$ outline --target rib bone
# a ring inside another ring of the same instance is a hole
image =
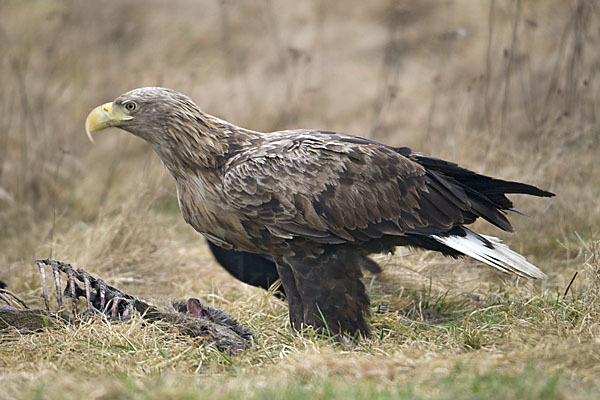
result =
[[[11,297],[19,303],[26,309],[30,308],[26,303],[25,301],[21,299],[21,298],[11,291],[7,289],[0,289],[0,298],[8,303],[10,306],[15,307],[16,305],[13,301],[12,302],[8,296],[10,296]]]
[[[54,276],[54,280],[57,294],[57,302],[59,310],[62,308],[63,301],[62,296],[62,287],[60,275],[60,271],[59,271],[57,263],[55,260],[51,260],[51,265],[53,272]]]
[[[51,311],[50,310],[48,295],[46,283],[44,262],[38,259],[35,263],[39,268],[42,287],[45,306],[47,311]]]

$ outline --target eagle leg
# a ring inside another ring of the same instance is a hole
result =
[[[296,285],[296,281],[292,269],[288,263],[281,258],[277,258],[276,263],[277,271],[279,275],[284,291],[287,297],[290,322],[293,328],[297,330],[300,330],[302,326],[304,313],[302,299]]]
[[[338,246],[327,249],[318,258],[284,258],[290,267],[301,301],[303,314],[302,323],[306,325],[311,325],[320,330],[325,330],[334,334],[346,334],[365,337],[369,336],[370,331],[367,319],[370,315],[369,306],[370,302],[363,283],[361,267],[371,261],[364,256],[357,254],[351,247]],[[282,282],[287,293],[288,289],[282,276]],[[290,318],[294,317],[290,306]]]

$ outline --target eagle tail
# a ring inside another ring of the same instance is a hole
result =
[[[462,232],[457,232],[455,228],[452,235],[433,235],[432,238],[446,246],[480,261],[493,267],[505,273],[518,275],[526,278],[543,279],[547,277],[544,273],[535,266],[527,261],[523,256],[513,251],[507,246],[501,243],[501,240],[495,237],[478,234],[462,226]]]

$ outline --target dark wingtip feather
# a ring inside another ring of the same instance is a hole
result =
[[[556,194],[552,192],[544,191],[545,195],[544,193],[543,197],[552,197],[556,196]]]
[[[497,185],[497,189],[503,190],[503,194],[526,194],[541,197],[552,197],[556,195],[551,192],[543,190],[535,186],[523,183],[511,181],[504,181],[492,178],[492,181]]]
[[[531,187],[534,188],[536,192],[534,193],[528,193],[526,194],[531,194],[542,197],[553,197],[557,195],[554,193],[537,188],[533,186]]]

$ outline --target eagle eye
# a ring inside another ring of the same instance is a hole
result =
[[[123,104],[123,105],[125,109],[129,112],[133,112],[134,111],[137,109],[137,105],[136,103],[132,101],[129,101]]]

